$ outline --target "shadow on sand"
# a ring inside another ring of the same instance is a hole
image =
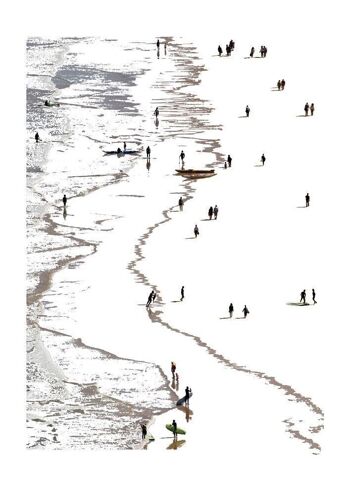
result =
[[[184,440],[173,440],[171,444],[167,447],[167,450],[171,450],[169,449],[176,450],[178,448],[182,447],[186,441]]]
[[[240,115],[242,116],[238,116],[238,118],[248,118],[248,116],[246,115]]]
[[[297,115],[296,117],[300,118],[301,117],[309,117],[306,115]]]
[[[234,319],[246,319],[244,316],[242,317],[237,317]]]
[[[297,206],[297,208],[306,208],[305,204],[304,206]]]
[[[221,320],[230,319],[232,318],[229,316],[227,317],[222,317],[218,318]]]
[[[293,302],[290,302],[286,303],[287,305],[296,306],[307,306],[311,305],[309,303]]]
[[[254,165],[254,167],[264,167],[264,165],[262,164],[258,164]]]

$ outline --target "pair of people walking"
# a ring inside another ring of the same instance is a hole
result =
[[[232,303],[230,303],[229,308],[229,316],[231,319],[234,311],[234,308]],[[244,315],[244,318],[246,318],[249,313],[249,311],[246,305],[245,305],[242,311]]]
[[[300,303],[304,304],[305,305],[307,304],[306,299],[306,290],[304,289],[300,294]],[[314,304],[317,304],[316,297],[316,293],[314,289],[312,289],[312,299]]]
[[[267,49],[266,46],[262,45],[260,49],[260,56],[263,58],[265,58],[267,53]]]
[[[307,102],[304,107],[305,116],[309,116],[309,110],[312,117],[313,116],[315,107],[314,108],[314,104],[313,102],[310,106],[308,103],[309,102]]]
[[[212,220],[213,215],[214,215],[214,219],[216,220],[218,215],[218,210],[219,212],[217,205],[215,205],[214,209],[212,206],[209,208],[208,215],[210,220]]]
[[[278,90],[281,91],[279,90],[284,90],[285,86],[285,84],[286,84],[284,79],[280,80],[278,80],[277,85]]]

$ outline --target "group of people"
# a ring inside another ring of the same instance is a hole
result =
[[[231,158],[230,153],[227,158],[227,161],[224,162],[224,166],[225,170],[227,167],[227,163],[229,168],[230,166],[231,168],[232,160],[232,156]]]
[[[157,55],[159,58],[160,43],[159,38],[156,43],[157,47]],[[166,56],[167,52],[167,45],[165,41],[164,42],[164,53]]]
[[[157,296],[155,291],[153,290],[152,290],[149,295],[148,298],[146,305],[147,308],[155,301],[156,297]]]
[[[229,317],[232,318],[232,315],[234,311],[234,308],[232,302],[231,302],[229,306]],[[249,311],[246,305],[245,305],[242,311],[244,315],[244,318],[246,318],[249,313]]]
[[[215,205],[214,209],[211,205],[208,211],[208,215],[210,220],[212,220],[213,215],[214,215],[214,219],[216,220],[218,215],[218,210],[219,212],[217,205]]]
[[[260,52],[260,56],[263,58],[265,58],[267,53],[267,49],[266,46],[262,45],[259,52]],[[255,47],[251,47],[250,54],[251,59],[253,56],[254,58],[255,48]]]
[[[226,55],[229,56],[230,56],[232,51],[233,51],[235,47],[235,42],[233,40],[229,40],[231,41],[227,44],[226,45]],[[220,57],[222,55],[223,51],[220,45],[218,47],[218,51]]]
[[[285,86],[285,84],[286,84],[284,79],[280,80],[278,80],[277,85],[278,90],[284,90]]]
[[[312,117],[314,113],[314,104],[313,102],[310,106],[308,103],[309,102],[307,102],[304,107],[305,115],[306,116],[310,115],[309,114],[309,110],[311,115]]]
[[[301,303],[305,305],[307,304],[306,301],[306,290],[304,289],[300,294],[300,303]],[[312,289],[312,299],[314,304],[317,304],[316,298],[316,294],[314,289]]]

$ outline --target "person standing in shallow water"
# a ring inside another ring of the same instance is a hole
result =
[[[181,159],[182,165],[182,169],[184,166],[184,162],[185,154],[183,150],[182,150],[179,157]]]
[[[230,303],[229,308],[229,315],[231,319],[232,317],[232,313],[233,315],[234,308],[232,303]]]
[[[66,194],[65,193],[62,199],[64,209],[65,207],[66,209],[67,199]]]
[[[159,50],[160,44],[160,42],[158,38],[156,45],[157,45],[157,49]]]
[[[159,110],[157,106],[154,113],[154,114],[157,119],[159,115]]]
[[[249,313],[249,311],[246,305],[245,305],[242,311],[244,315],[244,318],[246,318]]]
[[[197,225],[197,223],[194,228],[194,234],[196,239],[199,234],[199,229]]]
[[[308,192],[305,197],[306,208],[307,207],[309,207],[310,201],[310,197]]]
[[[317,304],[316,298],[316,294],[314,289],[312,289],[312,299],[314,304]]]
[[[184,297],[185,297],[184,292],[184,286],[182,286],[181,289],[181,297],[180,301],[183,301]]]
[[[147,428],[145,424],[143,424],[141,425],[142,433],[142,439],[144,440],[146,438],[147,432]]]

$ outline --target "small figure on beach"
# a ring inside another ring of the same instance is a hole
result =
[[[149,146],[147,146],[146,151],[146,157],[148,161],[150,160],[151,152],[151,150]]]
[[[158,38],[156,45],[157,45],[157,49],[159,49],[160,45],[160,42]]]
[[[148,298],[146,305],[147,309],[149,307],[153,300],[153,293],[154,291],[152,290],[149,295]]]
[[[314,289],[312,289],[312,299],[314,304],[317,304],[316,297],[316,293]]]
[[[180,154],[179,159],[181,159],[182,167],[183,169],[184,165],[184,162],[185,154],[183,150],[182,150]]]
[[[284,79],[282,79],[281,82],[281,89],[284,90],[285,86],[286,83]]]
[[[226,52],[227,56],[230,56],[231,54],[231,50],[229,46],[230,45],[226,45]]]
[[[178,386],[179,380],[179,376],[177,372],[175,374],[175,378],[177,386]]]
[[[222,49],[220,45],[218,47],[218,51],[220,57],[222,54]]]
[[[171,362],[171,371],[173,379],[175,378],[176,366],[175,362]]]
[[[127,148],[126,143],[126,142],[123,143],[124,153],[126,150],[126,146]]]
[[[265,155],[263,153],[260,160],[263,166],[264,166],[266,159]]]
[[[184,202],[182,197],[179,198],[179,203],[178,201],[180,211],[184,210],[183,209]]]
[[[246,113],[246,117],[249,117],[250,112],[250,108],[247,104],[246,106],[245,113]]]
[[[233,51],[235,47],[235,42],[231,39],[229,43],[230,50]]]
[[[64,209],[65,207],[66,209],[67,199],[66,194],[65,193],[62,199]]]
[[[157,106],[154,112],[155,117],[158,118],[159,114],[159,110]]]
[[[306,290],[303,290],[300,294],[300,303],[305,304],[306,304]]]
[[[213,212],[213,207],[211,206],[208,211],[208,215],[210,220],[212,220]]]
[[[224,165],[224,169],[227,169],[227,163],[225,160]]]
[[[232,159],[230,155],[230,153],[227,158],[228,166],[231,167]]]
[[[216,204],[213,211],[214,215],[214,219],[217,220],[218,212],[219,210]]]
[[[307,207],[309,207],[310,201],[310,196],[308,192],[305,197],[306,208]]]
[[[155,300],[157,296],[156,292],[154,291],[153,290],[152,302],[155,302]]]
[[[242,311],[244,315],[244,318],[246,318],[249,313],[249,311],[246,305],[245,305]]]
[[[232,317],[232,313],[233,315],[234,308],[232,303],[230,303],[229,308],[229,315],[231,319]]]
[[[166,56],[167,52],[167,45],[165,41],[164,43],[164,53]]]
[[[307,102],[304,107],[305,116],[308,116],[309,108],[310,108],[308,102]]]
[[[312,117],[314,113],[314,104],[313,102],[310,106],[310,111]]]
[[[266,46],[262,45],[264,46],[261,46],[260,53],[261,57],[264,57],[262,58],[266,57],[267,51],[267,50]]]
[[[184,286],[182,286],[181,289],[181,296],[180,301],[183,301],[184,297],[185,297],[184,292]]]
[[[145,424],[143,424],[141,425],[142,435],[142,436],[143,441],[146,437],[147,433],[147,428]]]
[[[281,89],[281,82],[282,81],[278,80],[277,85],[278,90],[280,91]]]
[[[253,57],[255,52],[255,48],[253,46],[250,51],[250,57],[252,58]]]
[[[194,228],[194,234],[196,239],[199,234],[199,229],[197,225],[197,223]]]
[[[172,422],[173,430],[174,440],[177,440],[177,424],[175,420],[175,418]]]
[[[186,385],[185,394],[185,405],[189,406],[190,393],[193,391],[187,386]]]
[[[49,101],[47,100],[45,100],[44,105],[46,106],[50,106]]]
[[[36,143],[38,143],[40,139],[38,131],[37,133],[36,131],[35,138]]]

